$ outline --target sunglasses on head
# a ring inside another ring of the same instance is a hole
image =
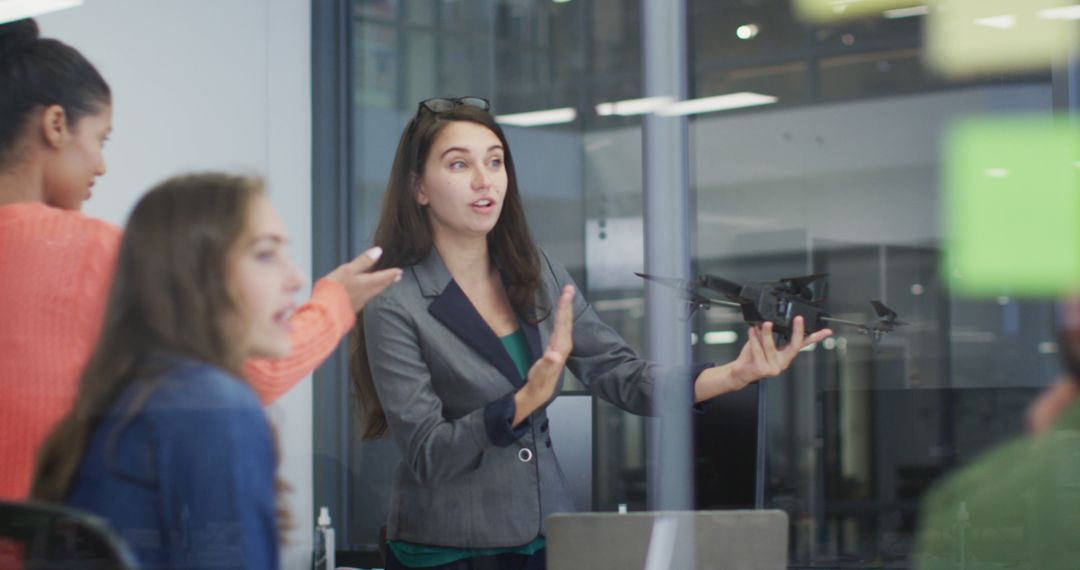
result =
[[[466,97],[448,98],[432,98],[424,100],[419,103],[418,112],[425,109],[433,113],[440,113],[450,111],[459,106],[467,106],[477,108],[486,111],[490,111],[490,103],[486,98],[471,96]]]

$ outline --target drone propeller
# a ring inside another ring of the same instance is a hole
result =
[[[875,310],[875,311],[879,318],[879,323],[891,326],[902,326],[910,324],[899,319],[897,313],[877,300],[873,300],[871,303]]]
[[[635,272],[635,275],[644,279],[653,281],[665,286],[679,290],[689,291],[691,288],[687,282],[680,279]]]

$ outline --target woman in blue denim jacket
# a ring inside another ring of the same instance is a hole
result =
[[[279,357],[290,350],[289,317],[303,280],[286,254],[287,234],[257,180],[218,174],[202,174],[173,178],[151,191],[135,206],[124,235],[102,335],[82,378],[74,410],[61,421],[40,452],[32,494],[36,499],[61,501],[104,517],[133,550],[142,568],[277,568],[278,534],[285,521],[277,505],[282,486],[275,478],[277,455],[274,433],[253,390],[242,380],[241,365],[248,357]]]

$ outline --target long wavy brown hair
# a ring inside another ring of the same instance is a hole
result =
[[[500,272],[512,308],[521,319],[535,323],[538,313],[549,311],[548,307],[536,307],[536,298],[540,289],[539,256],[527,224],[510,147],[503,131],[489,112],[469,105],[457,105],[453,109],[436,113],[421,107],[405,128],[399,141],[373,242],[384,250],[376,268],[404,267],[420,263],[432,252],[434,245],[432,228],[427,209],[417,202],[413,181],[424,174],[424,166],[436,138],[449,123],[467,120],[484,126],[497,136],[504,150],[504,161],[508,184],[500,217],[488,237],[489,255]],[[357,324],[350,338],[349,357],[354,396],[360,417],[360,434],[363,439],[376,439],[385,435],[387,428],[386,418],[375,388],[367,357],[362,312],[357,315]]]
[[[207,363],[240,377],[244,356],[239,351],[238,306],[226,283],[229,268],[239,251],[241,240],[249,231],[249,217],[257,197],[264,195],[263,183],[257,179],[214,173],[203,173],[172,178],[155,187],[140,200],[129,217],[120,250],[101,336],[82,376],[74,407],[56,426],[39,452],[31,494],[33,498],[60,502],[66,497],[95,429],[127,390],[137,390],[130,407],[123,412],[129,420],[137,413],[155,388],[156,375],[146,356],[163,352]],[[278,478],[279,527],[283,530],[289,525],[289,515],[282,507],[281,496],[287,486]]]

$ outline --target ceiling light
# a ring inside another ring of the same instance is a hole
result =
[[[704,343],[708,345],[733,344],[738,341],[738,334],[734,331],[712,331],[705,333],[703,339]]]
[[[656,111],[670,104],[674,101],[674,97],[664,96],[656,96],[643,98],[601,103],[596,106],[597,114],[601,116],[619,115],[624,116],[646,114]]]
[[[883,12],[886,19],[897,19],[922,16],[929,14],[929,6],[925,5],[919,5],[910,7],[887,10]]]
[[[753,106],[771,104],[778,101],[778,97],[750,92],[740,92],[731,94],[681,101],[670,105],[658,110],[658,114],[666,116],[696,114],[728,110]]]
[[[566,123],[574,121],[576,117],[576,112],[574,108],[569,107],[553,109],[495,116],[498,123],[524,127],[557,124]]]
[[[975,23],[982,26],[1004,30],[1010,29],[1014,27],[1016,23],[1016,17],[1012,15],[1003,15],[999,16],[995,16],[975,19]]]
[[[1073,20],[1080,19],[1080,4],[1075,5],[1046,9],[1039,11],[1038,14],[1041,18],[1049,20]]]
[[[32,17],[59,10],[82,5],[82,0],[0,0],[0,24]]]
[[[739,26],[736,31],[736,36],[742,40],[748,40],[757,36],[760,30],[756,24],[751,23]]]

